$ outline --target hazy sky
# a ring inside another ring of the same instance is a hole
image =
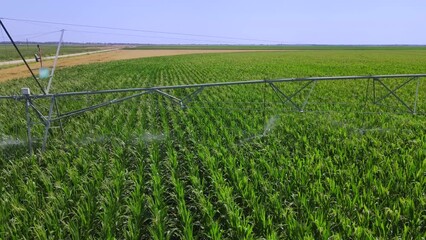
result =
[[[207,1],[183,0],[179,1],[145,0],[116,1],[94,0],[72,0],[68,1],[52,0],[27,1],[23,0],[3,0],[0,4],[0,17],[7,18],[24,19],[133,29],[201,35],[234,37],[239,39],[218,38],[183,35],[101,29],[33,23],[3,20],[10,31],[17,40],[42,41],[58,40],[59,33],[43,34],[66,28],[65,41],[96,42],[172,43],[179,43],[270,44],[282,43],[287,44],[426,44],[426,0],[420,0],[280,0],[265,0],[261,1],[245,0],[221,0]],[[4,33],[0,33],[0,41],[6,40]]]

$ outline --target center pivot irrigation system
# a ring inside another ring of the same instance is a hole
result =
[[[312,77],[302,78],[290,78],[267,80],[258,80],[226,82],[183,85],[165,86],[134,88],[73,92],[49,93],[51,86],[55,71],[57,61],[64,34],[62,29],[51,73],[49,75],[49,80],[46,88],[43,87],[23,56],[1,20],[0,24],[30,72],[33,78],[41,90],[41,94],[31,94],[30,88],[21,88],[21,95],[4,96],[0,96],[0,100],[14,100],[25,104],[25,109],[27,126],[28,150],[31,156],[34,152],[33,145],[32,127],[34,122],[31,116],[31,111],[35,114],[36,118],[44,127],[41,151],[46,151],[47,142],[51,128],[56,122],[63,131],[62,120],[64,119],[110,105],[119,103],[148,94],[159,94],[177,103],[180,107],[185,108],[199,94],[203,91],[210,88],[217,88],[226,86],[249,85],[257,85],[262,84],[271,88],[277,95],[283,104],[289,104],[296,111],[301,112],[305,112],[305,108],[317,82],[324,81],[328,81],[363,80],[372,81],[373,104],[378,104],[388,98],[393,98],[409,113],[414,115],[419,114],[425,114],[418,112],[419,91],[420,81],[426,78],[426,74],[375,75],[365,76]],[[127,96],[117,98],[71,111],[61,112],[58,106],[58,101],[66,101],[67,98],[79,96],[83,96],[116,94],[119,93],[127,94]],[[414,96],[414,102],[412,106],[401,98],[396,91],[413,81],[417,81]],[[292,83],[296,82],[303,83],[291,94],[284,93],[277,85],[279,83]],[[166,91],[179,89],[186,89],[192,91],[184,97],[178,97]],[[300,95],[303,90],[309,90],[302,104],[295,103],[294,98]],[[391,87],[385,83],[389,79],[404,79],[404,81],[397,86]],[[35,102],[42,99],[49,100],[49,106],[45,111]],[[386,94],[380,96],[376,96],[376,87],[379,86],[386,90]]]

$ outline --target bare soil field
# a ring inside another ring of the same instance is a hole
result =
[[[264,50],[124,50],[119,50],[100,53],[89,54],[78,56],[63,58],[58,59],[57,69],[67,67],[78,65],[113,61],[120,60],[142,58],[162,56],[167,56],[188,54],[209,53],[243,52],[254,51],[266,51]],[[22,65],[4,67],[0,68],[0,82],[4,82],[10,80],[32,76],[31,75],[23,63]],[[35,74],[38,74],[39,63],[28,63]],[[53,60],[44,60],[44,67],[49,67],[53,65]]]

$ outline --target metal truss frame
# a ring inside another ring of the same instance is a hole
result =
[[[206,89],[228,86],[234,86],[264,84],[270,87],[276,94],[283,104],[288,104],[293,107],[295,111],[303,112],[318,81],[336,81],[353,80],[358,81],[362,80],[373,81],[373,103],[378,104],[388,98],[393,98],[408,110],[408,113],[415,115],[418,114],[417,110],[419,98],[420,81],[426,78],[426,74],[406,74],[404,75],[391,75],[357,76],[325,77],[293,78],[289,78],[269,80],[258,80],[227,82],[195,84],[187,85],[164,86],[141,88],[113,89],[94,91],[69,92],[50,94],[41,94],[31,95],[28,88],[22,88],[22,95],[8,96],[0,96],[0,100],[5,99],[14,100],[25,103],[27,126],[28,148],[30,154],[33,154],[33,141],[31,128],[33,123],[30,112],[32,111],[38,121],[44,125],[44,131],[42,141],[42,152],[46,150],[48,136],[53,124],[57,122],[62,130],[62,119],[68,118],[100,108],[119,103],[148,94],[158,94],[171,100],[182,108],[187,108],[194,98]],[[60,113],[57,102],[60,99],[65,99],[69,97],[82,96],[99,95],[118,94],[118,93],[130,95],[88,106],[83,108]],[[414,105],[412,107],[398,95],[397,91],[401,89],[408,84],[417,80],[416,87],[414,94]],[[284,93],[277,84],[295,82],[304,83],[291,93]],[[38,99],[48,99],[50,103],[46,114],[33,102]],[[177,97],[165,91],[170,90],[176,90],[183,89],[192,90],[190,93],[182,97]],[[386,79],[406,79],[404,82],[393,88],[389,87],[385,82]],[[303,90],[309,90],[302,104],[297,104],[293,99],[301,94]],[[386,94],[380,97],[377,96],[378,85],[382,87],[386,90]],[[370,84],[367,83],[366,98],[368,93]]]

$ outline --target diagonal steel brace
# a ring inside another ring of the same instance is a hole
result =
[[[302,112],[303,111],[293,100],[292,102],[292,97],[289,97],[273,84],[274,83],[269,82],[269,84],[272,88],[278,95],[280,99],[284,104],[288,102],[290,102],[298,111]],[[282,99],[283,96],[286,100]]]
[[[414,78],[409,78],[409,79],[398,86],[391,91],[395,92],[403,87],[412,81],[418,78],[416,77],[412,77]],[[376,104],[382,101],[387,98],[387,97],[391,95],[391,92],[388,92],[388,93],[379,99],[375,101],[375,105]],[[377,79],[374,79],[374,81],[377,81]]]
[[[204,90],[204,87],[201,87],[199,88],[195,91],[186,96],[182,99],[180,103],[182,108],[186,108],[186,103],[190,103],[193,99],[195,97],[199,94]]]
[[[389,94],[393,95],[396,99],[406,107],[410,112],[414,114],[413,108],[412,110],[396,93],[386,85],[378,78],[373,79],[378,82],[387,90],[388,90]]]
[[[42,148],[42,152],[44,152],[46,148],[48,135],[50,128],[52,120],[52,116],[55,104],[55,97],[54,95],[51,99],[51,101],[48,115],[46,119],[44,134],[43,139]]]
[[[172,95],[160,90],[156,89],[157,90],[153,90],[158,93],[159,93],[159,94],[171,99],[172,100],[177,103],[181,103],[182,100]]]

